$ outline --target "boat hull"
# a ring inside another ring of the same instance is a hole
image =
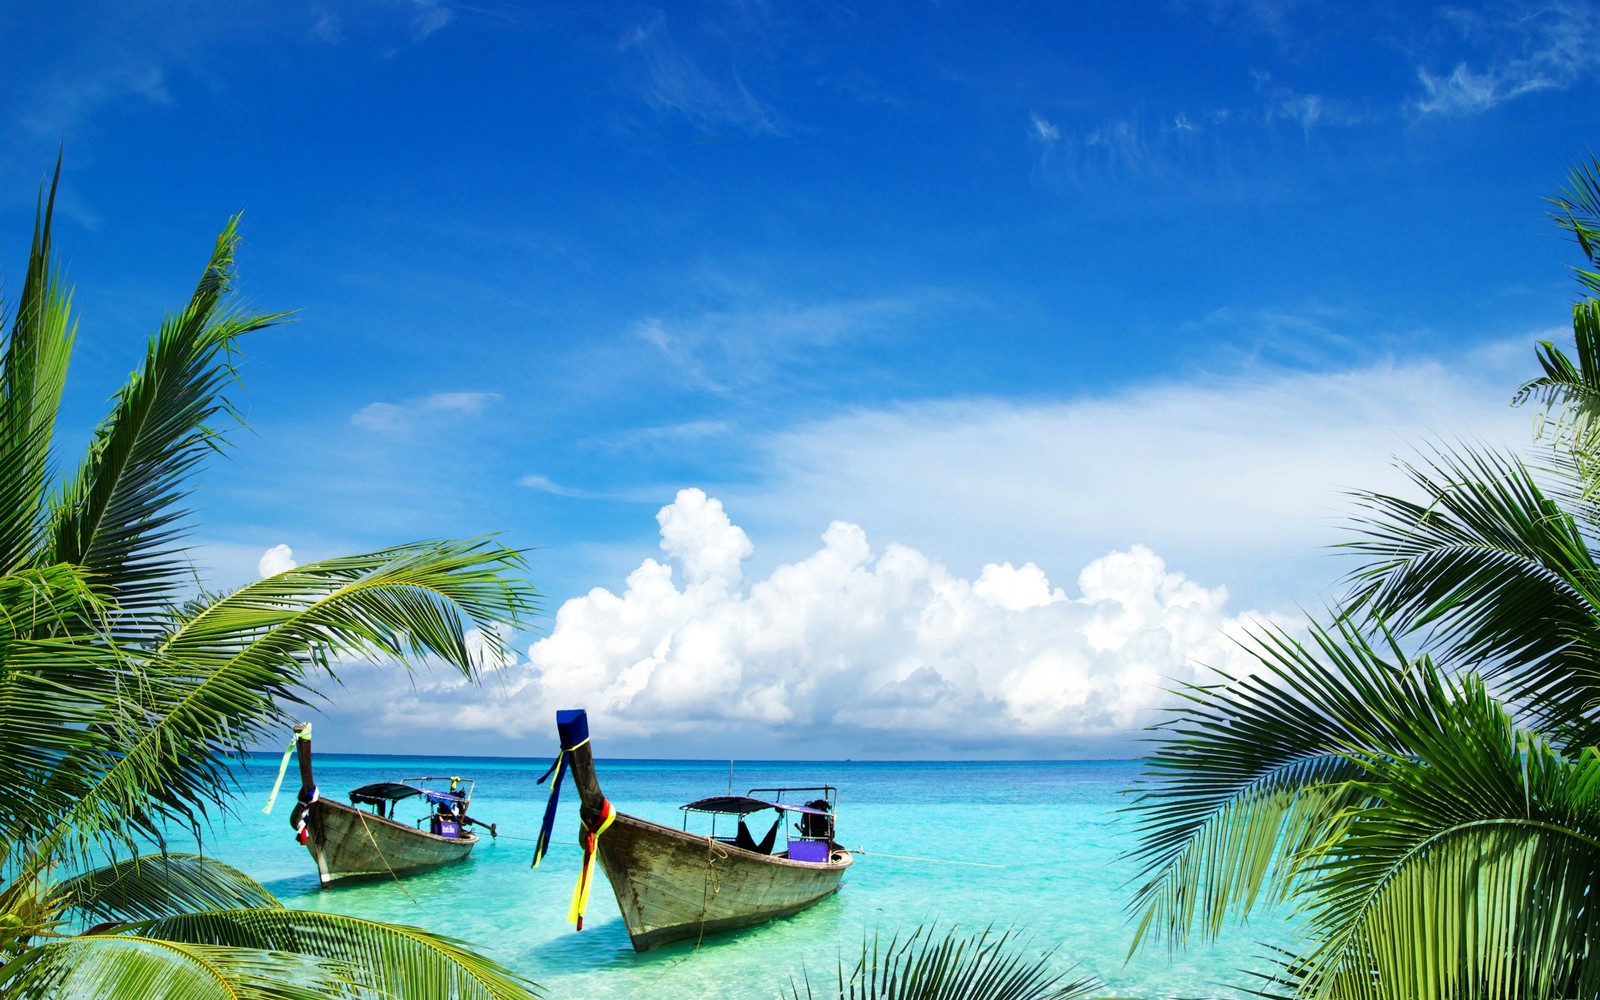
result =
[[[316,864],[321,882],[325,886],[337,880],[396,876],[449,864],[465,859],[479,839],[467,831],[454,838],[440,837],[341,803],[320,800],[309,806],[307,847]]]
[[[762,855],[619,813],[597,841],[598,858],[611,884],[634,948],[641,952],[668,942],[754,925],[803,910],[835,892],[852,859],[848,852],[835,847],[827,863],[801,863],[779,856]]]

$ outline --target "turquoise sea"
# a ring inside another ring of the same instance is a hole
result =
[[[858,954],[863,935],[907,930],[928,919],[976,930],[991,925],[1025,930],[1035,953],[1053,949],[1052,962],[1095,974],[1107,984],[1104,996],[1152,998],[1239,996],[1218,984],[1247,982],[1240,968],[1262,968],[1263,945],[1291,940],[1283,920],[1259,917],[1215,946],[1200,946],[1174,958],[1158,947],[1125,962],[1131,931],[1125,908],[1134,869],[1119,857],[1129,845],[1128,821],[1118,815],[1139,765],[1132,762],[735,762],[734,789],[828,783],[839,787],[838,840],[866,851],[850,869],[839,893],[803,913],[753,929],[637,953],[631,949],[609,888],[602,880],[594,888],[584,931],[577,933],[565,920],[579,861],[575,792],[567,779],[553,849],[537,870],[529,865],[549,786],[534,785],[549,760],[317,754],[315,771],[322,794],[343,797],[350,788],[379,779],[456,774],[478,779],[473,816],[499,824],[499,840],[485,839],[466,862],[423,875],[321,890],[309,854],[294,841],[288,818],[298,784],[293,763],[272,816],[261,815],[278,761],[259,758],[242,770],[238,810],[205,839],[205,851],[256,876],[289,907],[335,911],[425,927],[467,941],[542,985],[552,998],[769,998],[788,994],[789,982],[807,972],[820,987],[836,976],[838,958]],[[682,803],[728,790],[729,764],[715,761],[606,760],[597,763],[606,794],[621,811],[680,826]],[[935,862],[978,862],[997,868]]]

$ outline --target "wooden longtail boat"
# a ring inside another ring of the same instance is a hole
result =
[[[835,892],[853,857],[833,840],[835,791],[830,785],[803,789],[752,789],[752,795],[706,798],[684,806],[686,827],[689,813],[737,817],[738,836],[700,836],[612,810],[602,792],[594,766],[585,712],[575,710],[558,712],[558,729],[581,800],[582,838],[587,850],[594,850],[610,882],[634,948],[641,952],[668,942],[757,924],[803,910]],[[761,842],[750,835],[744,817],[771,808],[779,816]],[[786,849],[771,854],[779,825],[786,827]],[[816,796],[805,804],[781,801],[784,793]],[[754,798],[754,792],[776,793],[771,800]],[[790,831],[785,816],[800,820]],[[574,904],[580,928],[582,906]]]
[[[398,876],[464,860],[480,839],[465,826],[488,826],[492,835],[497,832],[492,824],[483,824],[466,815],[473,785],[471,779],[449,778],[450,790],[429,788],[427,783],[445,781],[439,778],[413,778],[372,784],[350,791],[351,805],[324,798],[318,791],[313,775],[308,723],[294,726],[302,788],[289,820],[316,863],[322,886],[344,879]],[[428,829],[421,829],[422,818],[411,826],[394,818],[396,803],[417,798],[429,806]]]

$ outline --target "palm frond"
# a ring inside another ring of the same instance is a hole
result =
[[[328,666],[333,656],[393,657],[404,662],[423,655],[436,656],[472,677],[478,669],[464,635],[469,624],[481,628],[494,655],[498,623],[517,624],[532,611],[534,591],[509,576],[521,556],[503,547],[482,541],[422,543],[315,563],[249,585],[210,603],[179,623],[124,684],[114,709],[91,729],[92,743],[65,756],[56,770],[77,780],[75,803],[43,831],[33,850],[41,859],[65,849],[71,857],[84,858],[111,839],[134,850],[136,833],[160,841],[166,823],[179,822],[200,837],[209,807],[233,786],[222,755],[273,734],[285,721],[285,707],[301,702],[311,665]]]
[[[898,933],[885,944],[877,933],[863,941],[860,957],[851,967],[843,959],[839,960],[837,1000],[964,1000],[978,996],[987,1000],[1074,1000],[1100,987],[1094,977],[1068,978],[1072,970],[1054,969],[1050,950],[1031,958],[1026,953],[1028,942],[1016,939],[1012,930],[997,933],[991,928],[964,936],[956,926],[940,934],[936,925],[920,925],[903,938]],[[806,1000],[816,997],[808,975],[800,983],[790,982],[792,1000],[800,1000],[803,987]]]
[[[537,987],[491,960],[470,951],[463,943],[413,927],[378,922],[340,914],[270,908],[241,909],[185,914],[129,925],[126,932],[165,940],[308,955],[332,961],[353,970],[350,975],[362,986],[398,1000],[449,997],[458,1000],[526,1000],[537,996]]]
[[[1546,199],[1558,210],[1551,214],[1558,226],[1573,236],[1592,268],[1600,269],[1600,158],[1591,156],[1591,163],[1575,166],[1569,173],[1567,189],[1554,198]],[[1575,277],[1591,292],[1600,293],[1600,272],[1574,266]]]
[[[1529,704],[1546,726],[1565,727],[1591,720],[1600,688],[1600,573],[1582,527],[1515,457],[1465,449],[1455,454],[1439,453],[1426,466],[1405,466],[1410,478],[1426,498],[1425,504],[1379,493],[1356,494],[1364,511],[1353,527],[1362,537],[1346,546],[1373,559],[1351,576],[1353,587],[1346,607],[1365,610],[1405,630],[1426,628],[1428,645],[1443,657],[1504,683],[1511,699]]]
[[[353,993],[346,987],[348,966],[291,955],[247,949],[188,944],[137,936],[87,935],[48,943],[31,949],[0,968],[0,993],[13,1000],[56,1000],[67,997],[181,997],[185,1000],[347,1000]]]
[[[1329,845],[1317,868],[1320,881],[1309,924],[1313,947],[1308,953],[1304,996],[1338,999],[1404,996],[1468,998],[1593,996],[1600,992],[1600,915],[1592,905],[1593,886],[1600,881],[1600,755],[1590,748],[1577,760],[1568,759],[1516,723],[1474,675],[1452,680],[1427,669],[1416,675],[1407,712],[1413,757],[1361,754],[1377,802],[1354,813],[1340,841]]]
[[[70,314],[70,300],[54,271],[51,241],[52,218],[61,165],[58,160],[47,199],[41,191],[29,261],[16,314],[0,357],[0,574],[36,564],[46,525],[48,492],[51,474],[50,448],[73,345],[74,329]]]
[[[206,911],[227,908],[270,908],[280,905],[275,897],[241,870],[212,858],[193,854],[171,853],[140,856],[97,868],[54,885],[45,902],[52,911],[75,911],[91,921],[135,921],[159,918],[179,912]]]
[[[186,310],[167,319],[150,343],[143,365],[117,396],[113,410],[97,430],[82,465],[54,502],[49,559],[83,565],[97,574],[119,611],[118,632],[145,639],[151,612],[172,601],[172,587],[188,569],[175,555],[186,511],[180,507],[197,464],[225,441],[221,429],[211,423],[215,418],[238,419],[222,393],[235,378],[228,358],[238,337],[273,324],[287,315],[231,314],[222,312],[233,275],[237,216],[224,229]]]
[[[37,570],[20,570],[0,578],[0,677],[0,829],[17,832],[0,840],[0,880],[7,874],[9,856],[26,838],[20,831],[37,830],[70,806],[77,795],[71,779],[52,780],[60,761],[94,739],[91,728],[115,702],[126,661],[97,637],[64,629],[65,624],[100,620],[100,606],[81,568],[51,565]],[[59,633],[55,638],[31,638]]]
[[[1365,772],[1346,754],[1350,746],[1403,755],[1408,748],[1389,711],[1408,665],[1388,634],[1379,636],[1388,649],[1376,648],[1350,621],[1341,619],[1330,629],[1311,623],[1311,647],[1277,628],[1259,627],[1245,641],[1263,672],[1216,686],[1191,686],[1177,692],[1187,702],[1155,729],[1163,734],[1133,790],[1132,812],[1140,843],[1129,855],[1141,865],[1140,881],[1129,907],[1140,917],[1131,950],[1157,937],[1181,947],[1196,928],[1208,939],[1218,934],[1230,916],[1243,920],[1261,899],[1282,902],[1301,886],[1301,870],[1314,848],[1336,834],[1347,811],[1369,800],[1370,793],[1354,784]]]

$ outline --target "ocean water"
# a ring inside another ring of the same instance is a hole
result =
[[[1221,984],[1249,982],[1240,970],[1264,968],[1265,945],[1291,943],[1290,927],[1278,915],[1256,916],[1250,925],[1174,957],[1160,947],[1126,958],[1132,930],[1125,907],[1136,869],[1120,857],[1130,845],[1129,822],[1119,814],[1139,766],[1132,762],[735,762],[733,789],[829,783],[839,787],[838,841],[862,850],[838,893],[800,914],[747,930],[662,947],[641,955],[632,950],[604,876],[595,884],[582,933],[565,921],[578,866],[576,791],[566,781],[551,851],[537,870],[529,866],[549,787],[534,785],[549,760],[317,754],[316,775],[322,794],[337,796],[370,781],[421,775],[464,775],[478,780],[471,814],[501,830],[497,841],[485,837],[467,861],[421,875],[320,889],[308,852],[295,842],[288,820],[298,783],[292,763],[273,815],[261,815],[278,761],[259,758],[240,770],[243,789],[233,814],[206,837],[203,850],[252,874],[290,907],[331,911],[420,926],[466,941],[541,985],[551,998],[771,998],[785,995],[807,975],[820,988],[836,980],[839,960],[857,957],[864,936],[905,932],[930,919],[974,931],[990,926],[1022,931],[1029,953],[1048,953],[1052,965],[1095,975],[1106,984],[1101,997],[1239,997]],[[600,759],[597,766],[606,795],[621,810],[668,825],[681,826],[680,804],[729,789],[728,762]]]

